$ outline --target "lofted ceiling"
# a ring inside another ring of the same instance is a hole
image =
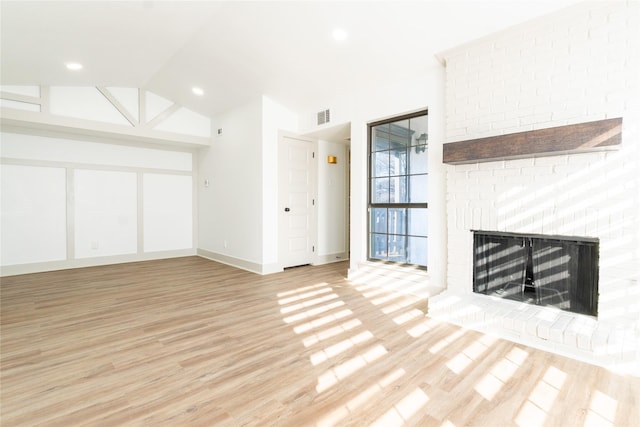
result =
[[[261,94],[266,95],[295,111],[318,107],[315,103],[348,91],[350,86],[376,82],[388,75],[415,75],[435,65],[434,55],[444,50],[573,4],[577,0],[479,0],[375,1],[261,1],[257,2],[237,1],[2,1],[0,5],[1,25],[1,57],[0,82],[4,85],[97,85],[146,88],[203,114],[213,116]],[[64,67],[69,60],[83,63],[83,70],[72,72]],[[338,27],[348,33],[346,41],[333,40],[332,33]],[[190,92],[193,85],[202,88],[205,94],[199,97]]]

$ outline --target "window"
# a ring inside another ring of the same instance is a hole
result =
[[[369,259],[388,261],[427,267],[427,247],[428,225],[427,215],[428,203],[428,131],[427,110],[413,114],[369,125]]]

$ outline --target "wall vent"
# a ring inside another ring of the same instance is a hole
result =
[[[331,110],[327,109],[321,111],[317,113],[317,125],[320,125],[325,124],[330,122],[330,111]]]

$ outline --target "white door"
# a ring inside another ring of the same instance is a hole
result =
[[[279,228],[279,262],[283,268],[313,263],[314,253],[315,213],[315,156],[314,152],[315,146],[314,141],[298,137],[281,136],[279,146]]]

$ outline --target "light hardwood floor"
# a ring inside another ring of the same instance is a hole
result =
[[[1,426],[140,425],[273,425],[296,426],[311,425],[530,426],[640,426],[640,379],[617,375],[600,368],[438,322],[425,316],[427,301],[346,281],[347,263],[291,269],[279,274],[261,276],[195,257],[7,277],[1,283]]]

